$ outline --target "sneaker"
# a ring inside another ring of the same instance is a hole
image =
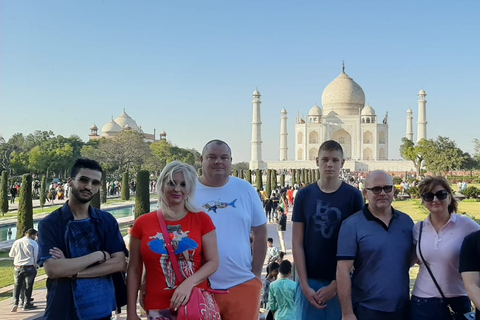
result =
[[[17,312],[18,306],[19,305],[14,305],[11,310],[11,312]]]
[[[23,308],[24,311],[29,310],[35,309],[38,307],[30,303],[29,304],[25,304]]]

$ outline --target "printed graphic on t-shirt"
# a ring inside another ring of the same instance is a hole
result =
[[[324,238],[330,238],[335,235],[338,230],[339,226],[341,222],[341,212],[337,207],[332,207],[326,202],[322,200],[317,200],[316,211],[312,218],[315,228],[315,232],[320,232]]]
[[[235,201],[236,203],[237,199],[232,200],[234,201],[228,202],[224,202],[216,200],[208,202],[201,206],[207,210],[207,213],[211,211],[214,211],[214,213],[217,213],[217,210],[222,209],[229,207],[237,208],[235,206]]]
[[[195,251],[198,247],[198,245],[194,240],[189,238],[188,235],[189,231],[183,232],[181,225],[177,225],[173,226],[167,225],[167,229],[180,269],[180,271],[185,279],[194,274],[195,269],[194,256]],[[148,242],[148,246],[154,253],[161,254],[161,257],[159,262],[165,276],[167,286],[166,290],[172,289],[176,287],[176,277],[166,246],[163,235],[162,233],[158,233],[154,236],[150,237],[151,241]]]

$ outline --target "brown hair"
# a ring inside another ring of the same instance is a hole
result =
[[[449,182],[445,178],[441,176],[426,176],[418,185],[419,190],[419,194],[422,195],[425,193],[431,192],[436,186],[441,186],[449,193],[451,200],[448,206],[448,213],[457,212],[458,208],[458,201],[454,198],[452,189]]]

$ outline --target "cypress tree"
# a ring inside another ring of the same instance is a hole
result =
[[[9,205],[8,198],[8,175],[7,171],[2,171],[0,185],[0,209],[2,213],[2,217],[3,216],[8,212]]]
[[[246,181],[248,181],[251,185],[252,181],[251,170],[249,169],[247,169],[245,177]]]
[[[107,202],[107,196],[108,192],[107,187],[107,180],[105,172],[104,173],[102,177],[102,181],[100,192],[100,202],[104,204]]]
[[[135,199],[135,219],[136,219],[143,214],[150,212],[150,203],[149,180],[149,171],[145,170],[140,170],[137,174],[136,196]]]
[[[40,194],[39,198],[41,209],[42,207],[42,212],[46,201],[46,176],[43,176],[41,180]],[[68,196],[67,194],[66,196]]]
[[[266,175],[266,191],[267,197],[270,197],[271,195],[272,190],[271,187],[271,170],[267,170]]]
[[[242,169],[238,169],[238,176],[240,179],[244,179],[244,173]]]
[[[22,178],[22,183],[21,187],[18,207],[17,230],[17,239],[22,238],[25,234],[25,233],[29,228],[33,228],[33,215],[32,192],[32,178],[31,174],[24,174]]]
[[[95,208],[100,209],[101,205],[101,201],[100,198],[101,198],[100,194],[100,190],[96,193],[95,193],[90,203],[91,206]]]
[[[296,169],[291,169],[291,174],[292,186],[296,184],[296,179],[295,172],[296,174]]]
[[[128,172],[124,172],[122,176],[122,184],[121,199],[124,200],[129,200],[130,198],[129,179],[129,177]]]
[[[260,169],[257,169],[256,172],[256,181],[257,189],[260,191],[264,190],[263,189],[262,173]]]
[[[238,170],[236,169],[233,170],[233,175],[234,177],[238,177]]]
[[[283,173],[281,173],[280,178],[280,185],[283,187],[285,187],[285,174]]]
[[[277,177],[277,173],[275,169],[274,169],[272,170],[271,171],[271,189],[272,191],[276,190],[278,184]]]
[[[202,176],[202,168],[198,168],[197,171],[197,176]]]

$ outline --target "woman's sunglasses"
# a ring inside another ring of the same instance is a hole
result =
[[[449,193],[445,190],[442,190],[435,193],[430,192],[422,194],[422,199],[427,202],[432,202],[434,199],[435,196],[438,200],[443,200],[447,198],[448,194]]]

